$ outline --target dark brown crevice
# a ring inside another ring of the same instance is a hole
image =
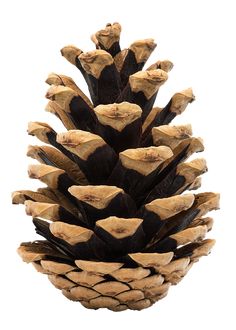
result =
[[[134,103],[140,106],[143,112],[142,113],[142,123],[145,120],[152,108],[156,98],[157,94],[157,92],[154,94],[148,99],[147,98],[142,91],[137,92],[133,92],[131,89],[129,84],[127,84],[120,95],[116,100],[117,103],[120,103],[125,101],[127,102]]]
[[[68,243],[64,240],[53,235],[49,228],[49,223],[40,219],[34,218],[33,222],[36,228],[37,233],[45,238],[50,242],[54,244],[70,257],[74,259],[74,260],[79,259],[83,260],[96,259],[101,260],[99,259],[104,259],[107,253],[108,249],[106,245],[102,240],[97,237],[93,235],[89,240],[89,241],[72,245]]]
[[[176,117],[176,113],[170,111],[171,103],[172,101],[170,100],[168,104],[160,111],[146,129],[142,136],[142,140],[141,145],[145,147],[153,144],[152,132],[152,128],[155,127],[168,124]]]
[[[121,50],[119,42],[117,41],[116,43],[115,41],[109,49],[106,49],[100,42],[99,45],[100,49],[106,50],[107,52],[111,54],[112,57],[115,57]]]
[[[95,77],[90,74],[88,74],[88,78],[91,86],[92,92],[91,96],[94,106],[96,106],[100,104],[110,104],[114,103],[119,96],[121,92],[120,79],[119,75],[117,71],[114,63],[110,65],[105,67],[98,78]]]
[[[172,160],[157,176],[153,182],[153,188],[150,187],[150,191],[148,193],[145,198],[145,203],[147,203],[151,201],[156,198],[156,191],[157,185],[161,183],[173,169],[173,168],[177,168],[175,167],[186,158],[186,153],[189,147],[189,145],[186,146],[186,147],[181,150],[180,151],[179,153],[175,155]]]
[[[124,217],[126,218],[133,217],[136,213],[136,205],[134,201],[129,195],[122,193],[120,193],[114,197],[109,203],[108,205],[101,209],[96,208],[85,201],[79,201],[83,208],[85,212],[90,224],[93,226],[95,225],[97,220],[104,219],[110,216]]]
[[[120,132],[110,126],[101,124],[97,125],[96,133],[100,135],[106,142],[108,144],[113,148],[116,153],[118,153],[125,150],[126,149],[132,148],[136,148],[139,146],[141,130],[141,117],[136,120],[128,125]]]
[[[129,78],[129,76],[137,72],[137,71],[141,71],[145,63],[146,62],[137,63],[134,52],[133,51],[129,49],[125,58],[123,64],[122,68],[120,72],[121,81],[122,83],[121,88],[124,89],[128,82]]]
[[[72,99],[69,106],[70,106],[70,113],[68,114],[71,120],[72,120],[78,130],[79,129],[94,132],[97,122],[97,120],[94,112],[92,108],[79,96],[73,98]]]

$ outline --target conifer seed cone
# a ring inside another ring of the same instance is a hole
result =
[[[163,108],[155,107],[154,103],[159,90],[166,81],[173,65],[169,60],[158,61],[146,69],[142,69],[156,46],[153,39],[137,40],[128,49],[120,50],[120,39],[121,27],[119,23],[113,23],[91,36],[97,49],[86,53],[72,45],[64,47],[61,52],[66,59],[78,68],[87,83],[91,99],[83,93],[70,77],[53,73],[45,80],[50,86],[46,96],[49,101],[45,109],[57,116],[65,126],[65,132],[58,133],[48,124],[40,122],[29,122],[28,133],[38,138],[44,145],[29,146],[27,155],[40,163],[29,166],[29,178],[37,179],[46,185],[36,191],[20,190],[12,194],[13,204],[25,204],[26,213],[32,217],[36,231],[44,240],[22,243],[17,251],[25,262],[30,263],[41,273],[47,275],[50,282],[70,300],[79,302],[88,309],[108,308],[113,311],[140,310],[148,307],[166,296],[170,286],[178,283],[201,257],[207,255],[216,241],[205,237],[213,224],[212,218],[205,216],[208,212],[219,208],[219,194],[208,192],[194,194],[190,192],[201,186],[201,175],[207,171],[206,161],[202,158],[186,161],[193,154],[204,150],[202,139],[193,137],[190,125],[170,125],[171,121],[185,110],[188,104],[195,99],[191,88],[174,94]]]

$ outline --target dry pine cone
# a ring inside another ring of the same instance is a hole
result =
[[[115,311],[129,309],[140,310],[148,307],[165,296],[170,286],[178,283],[201,256],[207,255],[214,244],[214,240],[205,238],[206,233],[212,228],[213,220],[205,216],[207,212],[218,208],[219,195],[211,192],[195,194],[182,192],[197,189],[201,184],[200,175],[207,171],[206,161],[200,158],[185,162],[193,153],[204,151],[203,143],[200,138],[192,137],[191,125],[172,126],[168,124],[195,99],[190,88],[175,94],[164,108],[153,107],[159,88],[164,84],[173,65],[170,61],[158,61],[145,70],[141,71],[156,45],[152,39],[138,40],[127,49],[121,50],[119,42],[121,29],[120,23],[113,23],[91,36],[97,49],[86,53],[73,46],[64,47],[61,52],[65,58],[79,69],[87,83],[92,102],[79,88],[72,79],[64,75],[50,74],[46,82],[51,86],[46,95],[49,100],[46,110],[56,115],[68,131],[58,134],[48,124],[40,122],[29,122],[28,133],[46,144],[39,146],[29,146],[27,155],[37,160],[41,164],[29,166],[29,177],[43,181],[46,186],[35,191],[24,190],[13,192],[13,204],[25,204],[26,213],[32,217],[37,233],[46,239],[33,242],[22,243],[18,251],[24,261],[32,263],[37,271],[47,275],[52,284],[71,300],[78,301],[87,308],[108,308]]]

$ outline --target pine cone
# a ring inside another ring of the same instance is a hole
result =
[[[54,114],[62,121],[67,131],[59,134],[46,123],[29,122],[28,132],[46,144],[39,146],[29,146],[27,155],[37,160],[41,164],[29,166],[29,176],[43,182],[47,187],[40,188],[36,191],[24,190],[13,192],[13,204],[24,204],[28,215],[32,216],[37,233],[46,239],[21,244],[18,251],[24,261],[32,263],[37,271],[47,275],[52,284],[71,300],[79,301],[87,308],[108,308],[115,311],[130,309],[140,310],[149,306],[166,296],[170,286],[178,283],[200,257],[208,254],[215,242],[204,237],[214,224],[212,218],[204,217],[209,211],[219,208],[219,195],[211,192],[194,194],[190,193],[183,194],[183,191],[197,189],[201,184],[200,175],[207,171],[206,161],[201,158],[186,162],[191,155],[204,149],[202,140],[192,136],[191,125],[170,126],[170,122],[185,109],[195,98],[190,88],[175,94],[164,108],[153,107],[160,87],[164,84],[173,65],[170,61],[158,61],[142,72],[143,67],[156,46],[153,39],[137,40],[127,49],[121,50],[119,42],[121,29],[120,23],[113,23],[91,36],[97,49],[86,53],[73,46],[64,47],[61,52],[64,57],[79,69],[88,85],[91,101],[69,77],[51,73],[46,81],[51,86],[46,95],[49,100],[46,110]]]

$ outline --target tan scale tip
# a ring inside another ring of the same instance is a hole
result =
[[[153,39],[151,38],[148,39],[138,40],[131,44],[132,45],[128,48],[134,52],[137,63],[139,63],[146,62],[150,55],[156,47],[157,46]]]
[[[35,146],[29,145],[27,149],[27,153],[26,154],[27,156],[32,158],[36,159],[39,157],[37,157],[39,152],[41,151],[41,147],[37,146]]]
[[[47,184],[50,188],[57,189],[57,186],[58,178],[60,175],[65,173],[65,171],[61,169],[49,165],[39,164],[30,164],[28,168],[28,173],[29,177],[35,179],[39,179],[43,182]]]
[[[200,193],[195,195],[196,207],[196,208],[200,210],[199,214],[198,212],[198,217],[204,216],[207,212],[209,212],[213,210],[216,210],[220,208],[220,194],[218,193],[206,192],[204,193]]]
[[[156,70],[144,71],[140,71],[134,74],[129,77],[129,81],[131,88],[132,91],[137,93],[141,91],[142,92],[143,92],[146,98],[149,99],[157,92],[161,85],[163,85],[168,78],[168,74],[164,71],[160,69]]]
[[[126,282],[134,281],[136,280],[140,280],[150,275],[151,271],[142,267],[137,267],[135,268],[122,268],[112,273],[112,277],[113,277],[119,281]]]
[[[47,175],[52,174],[61,174],[65,173],[65,171],[61,169],[49,165],[39,164],[30,164],[28,168],[28,173],[30,177],[30,178],[34,178],[39,179]]]
[[[69,105],[73,97],[77,96],[77,93],[72,89],[66,86],[58,85],[52,85],[48,90],[46,94],[46,98],[52,101],[55,101],[64,111],[69,112],[70,112],[70,110]]]
[[[124,62],[124,61],[128,53],[128,49],[124,49],[120,51],[120,52],[116,54],[114,58],[114,62],[119,73],[121,70],[123,66]]]
[[[139,253],[135,253],[129,254],[129,257],[135,261],[135,262],[143,267],[155,267],[168,264],[172,259],[174,255],[174,253],[173,252],[163,253],[143,253],[137,252]]]
[[[137,280],[135,280],[129,283],[132,289],[140,289],[145,291],[149,289],[153,289],[158,287],[162,285],[164,281],[164,277],[160,275],[153,275]],[[151,267],[153,267],[152,265]]]
[[[57,85],[55,86],[61,85],[65,85],[65,82],[68,81],[69,81],[74,84],[74,83],[73,79],[67,76],[61,74],[51,73],[50,73],[45,81],[48,85]]]
[[[180,195],[172,196],[167,198],[157,199],[154,200],[148,204],[145,205],[145,208],[150,211],[155,213],[159,216],[161,220],[164,220],[169,218],[183,211],[188,209],[193,205],[194,201],[195,198],[193,194],[183,194],[185,195]]]
[[[20,190],[12,193],[12,203],[15,204],[24,204],[26,200],[30,200],[40,202],[51,203],[55,202],[52,199],[44,195],[37,191],[37,192],[29,190]]]
[[[191,183],[195,180],[197,176],[204,174],[206,171],[207,173],[207,167],[206,160],[203,158],[197,158],[199,159],[195,159],[189,162],[178,164],[177,169],[176,171],[178,175],[186,177],[185,178],[186,182]]]
[[[173,125],[163,125],[156,127],[153,128],[154,133],[155,131],[162,132],[162,133],[174,138],[181,139],[186,138],[192,135],[192,128],[191,124],[188,124],[184,125],[177,125],[179,126]]]
[[[61,55],[67,59],[71,64],[75,65],[76,63],[76,59],[82,52],[83,51],[73,45],[69,45],[64,47],[61,49]]]
[[[90,36],[90,40],[97,46],[95,47],[99,49],[100,47],[99,48],[99,43],[97,38],[95,34],[93,34]]]
[[[150,82],[159,86],[165,82],[168,78],[168,76],[166,72],[160,69],[156,69],[158,70],[143,71],[139,71],[130,76],[131,78],[131,82],[134,81],[146,80]]]
[[[41,262],[41,266],[47,271],[54,274],[63,274],[63,275],[70,271],[74,270],[77,267],[71,265],[57,262],[49,260],[42,260]]]
[[[153,70],[160,69],[168,73],[169,72],[171,71],[174,65],[171,61],[167,60],[161,60],[163,61],[158,61],[150,66],[151,67],[148,67],[147,71]]]
[[[205,217],[207,218],[198,218],[193,221],[190,225],[189,227],[192,227],[190,228],[197,226],[206,226],[208,231],[210,231],[212,229],[214,221],[213,218],[209,217]]]
[[[49,281],[58,289],[62,290],[63,289],[69,289],[73,287],[74,287],[75,284],[67,279],[64,279],[66,278],[53,274],[49,274],[48,277]]]
[[[137,230],[140,226],[143,221],[143,219],[135,218],[128,218],[130,219],[123,218],[119,218],[115,216],[111,216],[107,218],[100,220],[96,222],[96,226],[101,228],[112,236],[117,239],[121,239],[132,236]]]
[[[89,186],[71,186],[68,190],[69,192],[79,200],[84,202],[98,209],[103,209],[107,207],[111,201],[116,196],[121,193],[123,194],[124,193],[123,189],[113,186],[100,185],[96,186],[92,185],[87,185]]]
[[[207,256],[208,255],[215,244],[217,242],[213,239],[206,239],[201,243],[199,247],[194,250],[192,255],[191,258],[191,259],[195,259],[203,256]]]
[[[197,177],[191,184],[188,188],[188,190],[196,190],[201,187],[202,182],[202,178],[201,177]]]
[[[152,134],[154,145],[166,145],[173,149],[184,139],[189,138],[192,134],[192,128],[190,124],[185,124],[187,125],[177,125],[179,126],[171,125],[162,125],[157,127],[153,127],[152,130]]]
[[[53,248],[48,242],[44,241],[36,241],[34,242],[27,242],[21,243],[21,244],[17,251],[24,261],[28,263],[31,262],[39,261],[44,258],[44,257],[49,255],[52,256],[61,256],[61,254],[58,250]]]
[[[198,241],[201,241],[205,236],[207,232],[207,226],[203,225],[199,226],[197,226],[192,228],[188,228],[184,230],[170,236],[170,238],[175,239],[178,245],[182,245]]]
[[[11,195],[13,205],[14,204],[25,204],[23,203],[27,200],[26,199],[24,195],[23,191],[13,191]]]
[[[45,258],[45,253],[34,251],[33,251],[26,246],[22,245],[16,250],[24,262],[29,263],[41,260],[44,256]]]
[[[97,45],[96,41],[103,45],[104,48],[108,49],[112,48],[111,47],[114,43],[119,41],[120,37],[121,29],[121,25],[118,23],[114,23],[106,26],[105,29],[99,30],[101,31],[96,32],[95,37],[97,39],[93,40]]]
[[[66,275],[70,280],[83,286],[92,286],[104,280],[105,279],[101,276],[90,273],[86,271],[82,271],[78,272],[74,271],[75,272],[71,272]]]
[[[128,149],[124,151],[119,154],[122,165],[126,168],[135,170],[145,176],[149,174],[153,171],[162,163],[167,159],[173,156],[173,153],[169,147],[163,146],[157,147],[138,148],[134,149]]]
[[[172,98],[171,107],[170,106],[170,111],[175,113],[178,115],[180,114],[186,109],[187,105],[195,100],[195,97],[193,93],[192,88],[189,88],[187,89],[175,94]]]
[[[49,112],[55,115],[58,114],[58,110],[60,113],[62,110],[55,102],[50,100],[46,105],[45,107],[45,111]]]
[[[74,147],[76,146],[80,146],[83,144],[97,140],[103,140],[100,136],[86,131],[80,130],[71,130],[66,132],[57,134],[57,142],[63,145],[68,146]]]
[[[92,288],[101,294],[108,296],[115,296],[122,292],[126,291],[130,289],[128,285],[117,281],[108,281],[101,283],[97,284]]]
[[[158,267],[158,272],[163,275],[167,275],[177,271],[183,271],[186,269],[190,262],[190,258],[188,257],[184,257],[186,258],[181,258],[170,262],[169,264],[162,266]]]
[[[62,80],[61,76],[55,73],[50,73],[45,81],[47,84],[52,85],[62,85]]]
[[[195,152],[200,152],[204,151],[204,148],[203,139],[199,137],[192,137],[188,140],[190,140],[190,143],[187,153],[189,155],[193,154]]]
[[[110,126],[116,130],[120,132],[128,125],[135,121],[136,119],[140,118],[142,114],[142,110],[138,105],[127,102],[123,102],[121,103],[117,103],[105,105],[100,105],[95,108],[94,109],[96,115],[99,121],[102,125],[106,125]]]
[[[43,142],[48,143],[48,139],[46,135],[46,134],[51,132],[53,131],[52,127],[50,127],[47,123],[39,122],[29,122],[27,131],[29,135],[35,136],[40,140]]]
[[[61,144],[68,150],[80,157],[82,159],[86,161],[90,154],[91,154],[99,147],[106,145],[105,141],[98,135],[86,131],[78,130],[69,130],[68,132],[62,133],[57,134],[57,139],[56,137],[57,142]]]
[[[207,171],[207,164],[205,159],[203,158],[197,158],[199,159],[195,159],[187,163],[188,165],[197,171],[200,171],[198,172],[203,173]]]
[[[47,123],[39,122],[29,122],[28,124],[28,128],[27,132],[31,135],[31,134],[34,135],[34,132],[39,129],[48,129],[48,131],[51,131],[52,129]]]
[[[65,241],[71,245],[74,245],[80,243],[86,242],[90,239],[93,234],[93,231],[79,226],[68,224],[64,222],[57,221],[50,224],[50,228],[49,226],[51,232],[54,236],[64,240]]]
[[[119,269],[123,266],[123,263],[109,262],[92,261],[82,260],[76,260],[75,262],[78,267],[79,268],[90,273],[96,274],[100,275],[100,274],[104,275],[105,274],[110,274],[115,271]]]
[[[101,73],[105,67],[110,65],[114,62],[112,57],[109,53],[104,50],[97,49],[89,52],[83,53],[79,56],[79,61],[80,59],[81,64],[85,71],[93,76],[98,79],[99,79]]]
[[[58,204],[44,203],[40,202],[36,202],[29,200],[28,200],[24,202],[25,206],[26,214],[32,216],[33,218],[36,217],[44,218],[52,221],[56,221],[59,220],[58,210],[59,212],[59,206]]]

